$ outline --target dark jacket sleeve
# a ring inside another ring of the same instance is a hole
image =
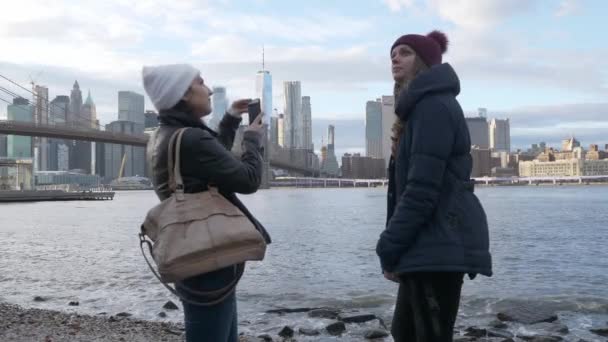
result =
[[[406,188],[398,200],[393,214],[385,230],[381,235],[377,246],[377,250],[383,270],[392,272],[397,265],[401,256],[405,253],[414,241],[419,231],[429,223],[438,204],[446,165],[454,144],[455,128],[449,110],[437,99],[431,97],[423,100],[417,104],[408,123],[407,134],[411,134],[411,141],[409,167],[407,175],[396,175],[396,177],[407,177]],[[405,151],[399,151],[399,158],[405,158]]]
[[[220,122],[218,129],[218,136],[217,138],[221,143],[228,151],[232,150],[233,144],[235,138],[236,132],[243,118],[237,118],[227,113],[226,113]]]
[[[186,131],[183,139],[186,141],[182,147],[182,155],[193,157],[188,163],[193,163],[198,173],[197,178],[203,179],[206,183],[217,186],[221,191],[248,194],[256,192],[261,182],[262,171],[261,134],[253,131],[245,132],[242,143],[243,153],[239,159],[230,151],[215,137],[208,132],[203,130],[190,129]]]

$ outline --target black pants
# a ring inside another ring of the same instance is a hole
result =
[[[451,342],[453,338],[453,331],[459,306],[463,277],[463,273],[441,272],[430,272],[426,273],[413,273],[402,275],[397,300],[392,326],[392,334],[395,342]]]

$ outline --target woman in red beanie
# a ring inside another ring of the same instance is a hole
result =
[[[460,91],[459,79],[452,67],[446,63],[442,64],[442,55],[447,50],[448,38],[437,30],[425,36],[413,34],[403,36],[397,39],[391,48],[392,73],[395,83],[394,89],[396,118],[393,126],[392,153],[389,165],[389,179],[386,228],[381,235],[376,248],[385,277],[400,284],[392,327],[394,341],[452,341],[464,275],[468,274],[471,279],[479,273],[490,277],[492,273],[488,228],[485,212],[473,191],[473,184],[470,178],[472,164],[469,133],[462,110],[456,98]]]

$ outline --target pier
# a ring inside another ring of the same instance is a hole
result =
[[[82,200],[90,201],[113,200],[114,195],[115,193],[111,191],[81,191],[69,192],[58,190],[44,190],[40,191],[30,190],[24,191],[0,191],[0,203],[11,202],[26,202],[49,201],[84,201]]]

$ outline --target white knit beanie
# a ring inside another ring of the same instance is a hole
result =
[[[143,84],[146,92],[158,111],[171,108],[175,106],[185,94],[191,85],[192,81],[200,74],[199,70],[188,64],[171,64],[173,65],[144,66],[142,70]]]

